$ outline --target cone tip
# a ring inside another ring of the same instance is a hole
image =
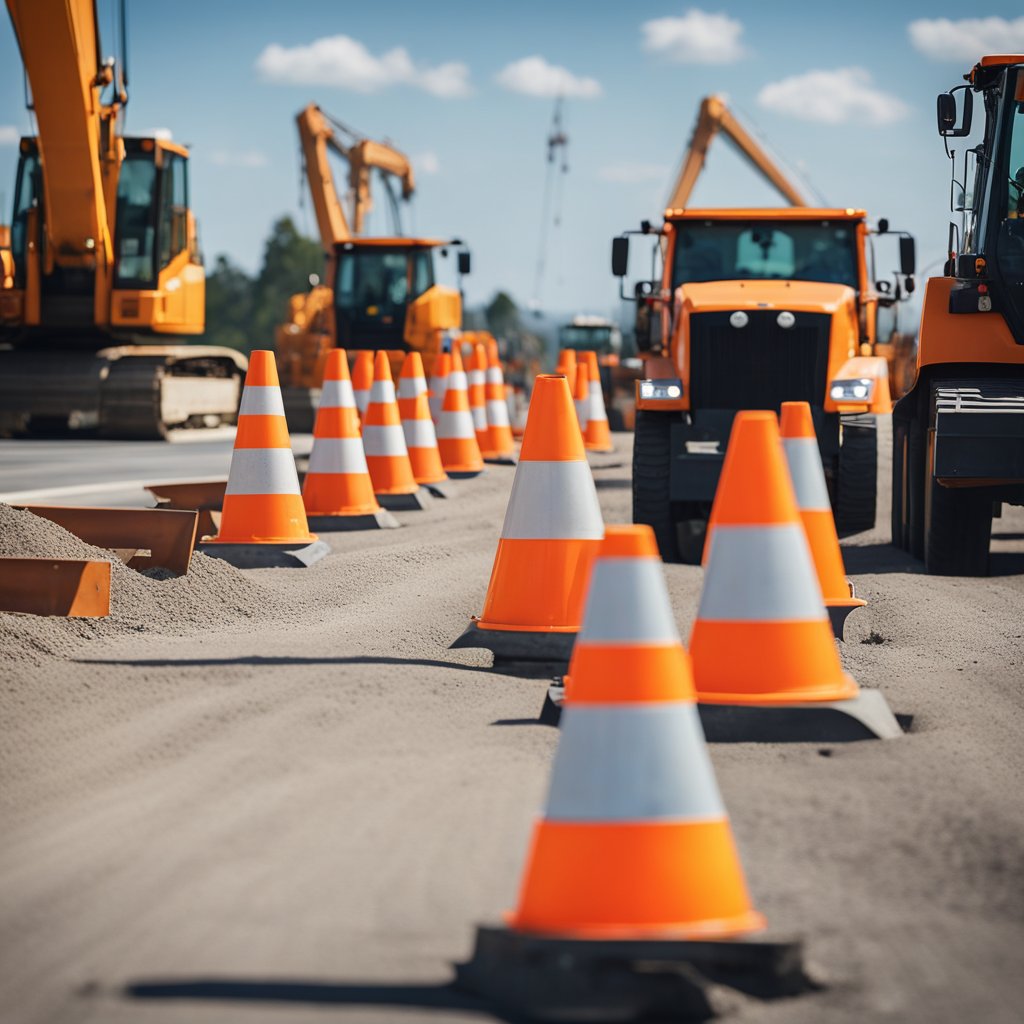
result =
[[[815,438],[815,432],[809,402],[784,402],[781,406],[780,431],[783,438]]]
[[[400,376],[406,378],[416,378],[424,376],[422,360],[419,352],[412,351],[407,354],[403,363]]]
[[[324,371],[324,380],[349,380],[349,375],[347,351],[342,348],[334,348],[328,354]]]
[[[274,351],[269,350],[253,350],[249,356],[249,363],[245,382],[247,386],[279,386],[279,381]]]
[[[374,359],[374,380],[391,380],[392,378],[389,358],[386,350],[381,349],[376,352]]]
[[[658,558],[658,551],[653,530],[645,524],[632,524],[628,525],[609,525],[605,527],[605,534],[598,551],[597,558]]]

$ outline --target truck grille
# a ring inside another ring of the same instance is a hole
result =
[[[728,311],[692,314],[689,320],[691,409],[778,409],[783,401],[805,401],[821,407],[825,396],[831,316],[827,314],[797,312],[794,326],[785,330],[776,323],[779,310],[750,310],[747,325],[739,329],[730,324]]]

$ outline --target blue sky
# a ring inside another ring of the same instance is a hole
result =
[[[386,3],[179,0],[173,6],[129,0],[130,133],[164,126],[192,148],[192,197],[208,262],[221,251],[251,271],[257,267],[269,224],[289,212],[309,234],[316,234],[310,204],[302,205],[294,114],[310,100],[371,137],[390,139],[419,165],[414,227],[418,233],[465,238],[475,257],[466,297],[475,304],[503,287],[525,304],[532,298],[540,235],[546,141],[553,105],[551,80],[569,94],[564,112],[570,143],[561,228],[551,233],[543,307],[564,312],[611,312],[617,285],[608,272],[610,237],[660,213],[703,94],[722,91],[751,128],[806,176],[833,206],[861,206],[918,236],[919,267],[943,259],[948,216],[949,168],[934,127],[934,96],[955,83],[980,53],[1024,46],[1019,3],[992,3],[965,24],[962,3],[860,3],[853,14],[819,2],[690,4],[670,2],[489,2]],[[0,21],[0,196],[9,217],[18,132],[28,131],[20,63],[10,23]],[[723,141],[714,147],[692,205],[777,205],[773,194]],[[321,44],[322,60],[299,48],[341,35],[349,42]],[[107,25],[111,0],[98,0]],[[388,230],[382,207],[374,229]]]

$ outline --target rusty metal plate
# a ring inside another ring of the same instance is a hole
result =
[[[111,563],[107,561],[39,558],[0,558],[0,611],[52,616],[83,617],[107,617],[110,613],[110,573]]]

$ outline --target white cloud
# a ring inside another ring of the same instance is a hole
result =
[[[210,157],[211,162],[218,166],[246,168],[259,168],[265,166],[268,162],[266,155],[258,151],[233,151],[219,150],[213,152]]]
[[[441,169],[440,161],[436,153],[428,151],[413,157],[412,162],[416,171],[425,175],[431,175],[439,173]]]
[[[469,70],[464,63],[450,62],[433,67],[417,67],[407,51],[400,46],[375,57],[360,41],[342,34],[316,39],[311,44],[285,47],[275,43],[267,46],[257,58],[256,68],[265,80],[283,84],[331,86],[363,93],[372,93],[396,85],[413,86],[443,99],[470,95]]]
[[[909,107],[900,99],[874,87],[870,73],[862,68],[850,67],[831,70],[814,70],[765,85],[758,94],[757,101],[762,108],[804,120],[830,124],[842,124],[850,121],[876,125],[890,124],[903,118],[909,113]]]
[[[644,48],[649,51],[663,54],[673,60],[684,63],[709,64],[723,64],[735,62],[744,56],[745,50],[740,40],[744,24],[724,14],[713,14],[692,7],[680,17],[669,16],[646,21],[641,27]]]
[[[596,98],[602,95],[601,85],[596,79],[577,76],[564,67],[551,64],[542,57],[534,55],[510,63],[496,75],[496,81],[508,90],[536,97],[562,97],[584,99]]]
[[[908,34],[915,49],[936,60],[965,60],[972,63],[985,53],[1024,53],[1024,16],[1010,21],[1000,16],[954,20],[943,18],[915,20],[908,25]]]
[[[22,133],[15,126],[9,125],[0,125],[0,146],[18,145]]]
[[[671,171],[666,165],[650,163],[624,162],[602,166],[597,173],[600,180],[607,182],[621,184],[636,184],[652,182],[667,182]]]

